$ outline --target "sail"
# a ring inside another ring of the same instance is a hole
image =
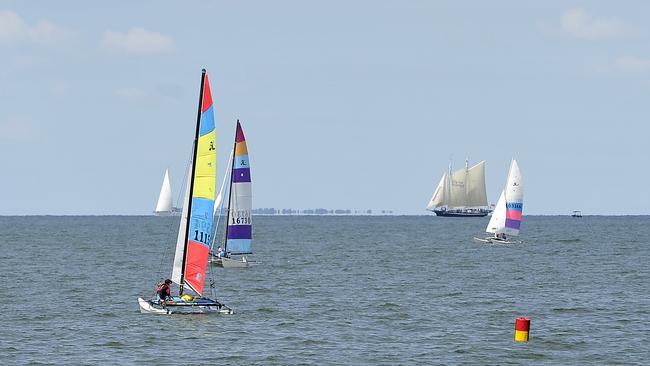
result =
[[[218,213],[219,208],[223,199],[223,196],[225,184],[228,177],[228,173],[227,172],[231,169],[233,153],[232,150],[228,161],[228,165],[226,171],[226,175],[225,173],[220,187],[219,192],[216,197],[214,205],[214,215],[216,216]]]
[[[485,183],[485,161],[482,161],[468,169],[467,176],[467,206],[472,207],[487,206],[487,199]]]
[[[493,212],[490,220],[486,228],[486,232],[491,233],[499,234],[505,232],[506,220],[506,204],[505,193],[506,192],[502,191],[498,201]]]
[[[468,206],[467,202],[466,187],[466,183],[467,173],[465,169],[463,169],[452,172],[450,180],[450,196],[447,203],[449,207],[464,207]]]
[[[244,133],[238,120],[237,124],[235,145],[231,178],[231,185],[226,243],[224,249],[232,254],[247,254],[252,253],[252,200],[250,168],[247,148]]]
[[[506,210],[505,233],[509,235],[518,235],[522,218],[523,206],[523,183],[521,174],[517,162],[513,158],[509,172],[505,192]]]
[[[443,206],[446,204],[445,199],[445,184],[447,180],[447,173],[444,173],[436,189],[433,194],[431,199],[428,205],[427,204],[427,209],[432,210],[437,207]]]
[[[181,272],[185,250],[185,244],[186,232],[188,217],[188,210],[190,195],[191,169],[188,169],[188,172],[185,183],[185,189],[183,201],[183,205],[179,227],[176,246],[171,279],[175,283],[180,285],[182,280],[181,277]]]
[[[192,190],[190,200],[190,211],[183,276],[183,282],[198,294],[202,296],[211,238],[214,213],[214,204],[216,192],[216,137],[213,106],[208,76],[206,73],[203,79],[203,92],[200,111],[200,121],[197,127],[198,137],[195,149],[194,166],[192,180]]]
[[[172,193],[169,179],[168,168],[165,173],[162,185],[156,207],[154,211],[155,213],[168,212],[172,212]]]

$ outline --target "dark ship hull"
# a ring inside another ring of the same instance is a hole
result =
[[[488,215],[490,211],[486,210],[432,210],[437,216],[448,217],[484,217]]]

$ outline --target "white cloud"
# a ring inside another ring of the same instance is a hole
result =
[[[169,52],[173,50],[174,46],[174,42],[172,38],[163,34],[146,30],[141,28],[131,28],[128,32],[124,33],[109,31],[104,32],[103,45],[108,48],[121,50],[136,54],[153,54]]]
[[[627,26],[619,20],[613,19],[597,18],[588,13],[582,8],[573,8],[566,11],[561,18],[561,26],[563,31],[579,39],[592,40],[599,40],[611,38],[627,33],[629,30]]]
[[[10,118],[0,121],[0,141],[13,142],[26,142],[35,141],[40,138],[40,133],[29,120],[14,118]]]
[[[650,74],[650,59],[646,58],[642,58],[635,56],[621,56],[608,63],[602,64],[596,64],[591,67],[591,71],[596,74],[605,75],[620,75],[624,74],[633,75]]]
[[[614,65],[617,70],[628,73],[640,74],[641,73],[650,73],[650,59],[645,59],[634,56],[623,56],[618,58],[614,61]]]
[[[46,21],[41,21],[32,26],[26,23],[17,13],[10,11],[0,11],[0,43],[13,44],[11,43],[29,42],[41,44],[53,44],[61,42],[69,37],[69,32],[50,22]]]
[[[171,102],[177,101],[182,95],[182,90],[180,87],[173,85],[159,85],[154,87],[145,89],[134,87],[126,87],[115,90],[114,92],[117,97],[127,102],[143,106],[148,105],[165,105]]]

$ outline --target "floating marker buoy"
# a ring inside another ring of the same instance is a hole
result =
[[[515,323],[515,333],[514,338],[515,342],[528,342],[529,337],[530,319],[522,317],[516,318]]]

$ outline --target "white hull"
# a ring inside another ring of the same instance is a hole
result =
[[[181,211],[175,208],[173,211],[154,211],[154,215],[157,216],[163,217],[174,216],[179,216],[181,215]]]
[[[523,243],[520,241],[511,241],[507,240],[497,239],[493,237],[481,238],[474,237],[474,240],[480,242],[494,244],[501,244],[505,245],[512,244]]]
[[[246,259],[245,257],[242,257],[241,260],[232,258],[227,258],[221,257],[221,258],[214,256],[210,256],[209,263],[216,266],[226,268],[245,268],[249,267],[250,263]]]
[[[164,315],[175,314],[233,314],[235,311],[224,305],[216,303],[203,304],[199,303],[192,303],[181,301],[164,305],[159,304],[157,301],[151,300],[145,300],[142,298],[138,298],[138,301],[141,313],[148,314]]]

